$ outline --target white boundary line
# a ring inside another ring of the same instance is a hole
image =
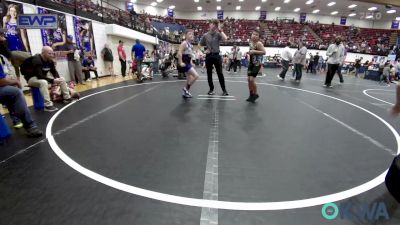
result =
[[[371,137],[366,134],[365,134],[358,130],[343,122],[329,114],[324,112],[313,106],[301,100],[298,101],[305,105],[317,112],[336,122],[342,126],[346,128],[356,134],[360,136],[366,140],[370,142],[377,147],[385,151],[394,156],[396,155],[392,150],[388,148],[378,141]]]
[[[197,95],[200,97],[217,98],[235,98],[235,96],[226,96],[212,95]]]
[[[219,168],[218,163],[218,159],[219,151],[218,153],[219,143],[219,118],[218,103],[215,103],[213,107],[213,117],[212,126],[210,130],[208,149],[206,165],[205,177],[203,193],[203,199],[212,200],[218,200],[218,172]],[[201,211],[200,225],[218,225],[218,209],[212,208],[205,208],[203,207]]]
[[[370,95],[366,92],[371,91],[388,91],[390,90],[376,89],[367,89],[363,91],[363,94],[371,98],[376,100],[390,105],[393,106],[394,104],[380,99]],[[395,90],[392,91],[395,92]]]
[[[237,99],[228,98],[230,99],[226,98],[198,98],[196,99],[203,100],[211,100],[226,101],[234,101]]]
[[[310,207],[338,201],[352,197],[368,191],[378,186],[384,182],[388,169],[377,177],[365,183],[351,189],[329,195],[300,200],[273,202],[234,202],[209,200],[190,198],[172,195],[148,190],[125,184],[101,175],[82,166],[65,154],[57,144],[51,132],[54,122],[61,113],[66,109],[75,104],[70,104],[59,110],[50,120],[46,129],[46,136],[51,147],[57,156],[73,169],[82,174],[90,178],[106,185],[122,191],[144,197],[161,201],[183,205],[199,207],[213,208],[233,210],[280,210],[302,208]],[[400,154],[400,136],[390,124],[377,115],[359,106],[347,101],[338,98],[312,91],[296,88],[284,86],[265,83],[257,83],[261,85],[279,87],[294,90],[301,91],[329,98],[355,107],[371,115],[388,127],[395,137],[398,147],[398,154]],[[102,91],[83,97],[81,101],[98,94],[129,87],[161,83],[163,82],[153,82],[151,83],[129,85]],[[227,81],[233,83],[248,83],[243,81]]]

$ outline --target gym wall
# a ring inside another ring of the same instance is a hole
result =
[[[104,64],[101,58],[101,52],[105,44],[108,43],[113,52],[114,58],[114,70],[116,74],[120,74],[120,63],[118,59],[118,54],[117,49],[119,40],[123,40],[125,42],[124,46],[128,60],[131,60],[131,49],[136,39],[140,40],[150,52],[153,50],[153,46],[158,43],[158,40],[154,37],[114,24],[110,25],[84,18],[84,19],[92,21],[93,30],[95,46],[97,54],[97,59],[95,59],[95,63],[98,69],[99,76],[109,75],[104,73]],[[27,32],[32,54],[40,54],[43,46],[41,31],[38,29],[28,29]],[[61,76],[63,76],[68,82],[70,79],[68,68],[68,64],[66,60],[57,60],[57,69]],[[74,42],[75,40],[73,21],[74,15],[66,14],[67,33],[74,36]],[[37,13],[37,6],[23,3],[23,7],[26,14],[30,13],[35,14]],[[24,85],[27,82],[23,81]]]

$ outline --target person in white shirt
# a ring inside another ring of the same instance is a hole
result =
[[[285,78],[287,72],[289,68],[289,63],[292,61],[293,57],[290,51],[290,42],[287,42],[286,47],[283,49],[281,57],[282,58],[281,62],[282,66],[282,70],[280,74],[276,76],[279,77],[277,78],[283,81]]]
[[[398,59],[396,66],[396,78],[397,76],[400,80],[400,59]]]
[[[343,63],[344,53],[344,47],[341,43],[341,38],[336,36],[335,43],[331,44],[328,49],[326,54],[328,57],[327,63],[328,65],[328,71],[327,73],[325,82],[324,87],[332,87],[331,82],[339,67],[339,65]]]

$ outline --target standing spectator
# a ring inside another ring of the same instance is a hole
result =
[[[158,75],[160,73],[159,70],[159,62],[161,57],[160,56],[160,51],[157,49],[160,47],[156,46],[155,45],[154,49],[151,54],[151,58],[152,58],[154,62],[153,61],[152,67],[153,73],[154,75]]]
[[[299,40],[298,49],[295,53],[293,58],[293,62],[295,71],[295,76],[296,74],[295,80],[298,84],[299,83],[302,77],[302,70],[303,68],[306,64],[306,60],[307,48],[303,45],[303,41],[301,40]]]
[[[339,65],[343,63],[344,51],[344,47],[341,43],[341,38],[336,36],[335,43],[329,46],[326,54],[328,57],[327,64],[328,62],[328,70],[324,86],[329,88],[332,87],[331,83],[334,75],[335,75],[339,67]]]
[[[325,73],[324,64],[324,60],[323,56],[319,56],[318,67],[317,65],[317,70],[320,74],[322,71],[323,69]]]
[[[114,59],[113,54],[111,49],[110,49],[108,44],[105,44],[105,45],[101,53],[102,58],[104,61],[104,63],[105,71],[109,73],[109,75],[114,76],[113,61]]]
[[[392,65],[390,65],[390,75],[389,77],[392,83],[395,78],[397,81],[396,72],[396,68]]]
[[[400,79],[400,59],[398,59],[396,65],[395,69],[396,67],[396,75],[397,79]]]
[[[309,71],[312,72],[313,63],[314,61],[313,60],[313,56],[311,52],[309,55],[309,57],[310,57],[308,61],[308,64],[306,73],[309,73]]]
[[[360,74],[361,63],[363,59],[362,57],[358,59],[356,59],[355,64],[355,69],[356,67],[355,72],[355,77],[358,77],[359,72]]]
[[[74,42],[73,41],[73,37],[72,35],[68,35],[66,44],[64,46],[64,51],[66,51],[67,55],[68,67],[71,81],[77,83],[84,84],[82,80],[82,72],[81,67],[80,60],[75,57],[75,52],[77,49]]]
[[[347,54],[347,51],[344,44],[342,43],[341,42],[341,46],[343,50],[342,60],[341,58],[340,62],[337,73],[338,73],[339,79],[341,84],[345,82],[344,81],[342,73],[342,68],[344,64]]]
[[[319,53],[320,52],[317,52],[313,59],[312,73],[314,73],[315,75],[317,67],[319,62],[319,56],[320,58]]]
[[[287,42],[286,47],[283,49],[281,57],[282,57],[281,63],[282,65],[282,72],[277,76],[278,78],[279,79],[283,81],[285,78],[287,72],[289,68],[289,66],[290,60],[291,62],[293,58],[291,53],[290,50],[290,42]]]
[[[391,83],[390,82],[390,63],[386,62],[384,65],[384,67],[381,75],[380,76],[380,83],[383,83],[381,82],[386,81],[387,84]]]
[[[140,82],[143,81],[142,66],[146,50],[144,46],[144,45],[141,44],[139,38],[138,40],[137,38],[136,43],[132,48],[132,52],[131,54],[132,60],[136,60],[137,66],[138,75],[138,79]]]
[[[91,78],[90,73],[91,71],[94,72],[96,79],[98,79],[97,67],[96,69],[94,62],[94,61],[92,56],[88,56],[88,57],[84,59],[82,63],[83,71],[85,75],[85,81],[91,81],[90,76]]]
[[[126,63],[127,65],[126,57],[126,53],[123,46],[124,42],[121,40],[119,40],[119,44],[118,49],[119,60],[121,64],[121,74],[124,78],[126,75]]]
[[[234,73],[237,73],[238,61],[238,53],[240,49],[239,50],[239,46],[238,48],[236,44],[235,44],[232,50],[232,55],[233,65]]]
[[[234,61],[233,59],[233,52],[228,52],[228,63],[227,68],[228,68],[227,70],[230,74],[231,72],[231,68],[232,70]]]
[[[241,66],[242,68],[241,63],[243,55],[242,51],[241,51],[239,47],[237,57],[238,62],[237,60],[237,64],[239,71],[240,73],[241,71]]]

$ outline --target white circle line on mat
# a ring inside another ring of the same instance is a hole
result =
[[[59,158],[76,171],[96,181],[116,189],[129,193],[148,198],[165,202],[189,206],[233,210],[244,210],[248,211],[267,210],[282,210],[303,208],[321,205],[346,199],[368,191],[378,186],[384,182],[388,169],[375,178],[367,182],[353,188],[340,192],[323,196],[298,200],[274,202],[236,202],[198,199],[167,194],[140,188],[117,181],[104,176],[88,169],[80,165],[63,152],[61,148],[57,144],[51,132],[54,122],[63,111],[74,104],[69,104],[57,112],[50,120],[46,128],[46,136],[51,148]],[[353,103],[334,97],[320,93],[302,89],[272,84],[266,83],[257,83],[260,85],[272,86],[300,91],[330,98],[357,108],[371,115],[388,127],[395,137],[398,148],[397,154],[400,154],[400,136],[390,124],[377,115]],[[95,95],[115,90],[141,85],[149,85],[161,83],[167,83],[167,80],[162,82],[156,82],[123,86],[97,92],[82,98],[81,101]],[[245,81],[227,81],[231,83],[248,83]]]
[[[387,104],[393,106],[394,104],[383,100],[376,97],[372,96],[366,92],[371,91],[386,91],[388,90],[378,89],[367,89],[363,91],[363,94],[371,98],[376,100]]]

